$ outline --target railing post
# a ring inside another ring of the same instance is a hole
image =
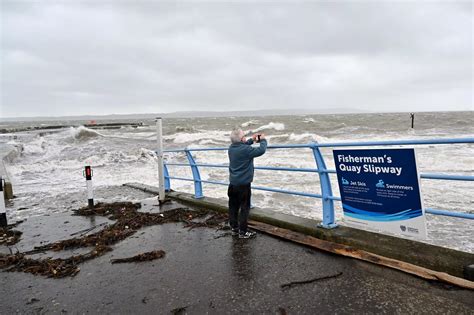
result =
[[[188,159],[192,172],[194,181],[195,193],[195,199],[199,199],[204,197],[202,191],[202,184],[200,175],[198,167],[196,164],[191,152],[187,149],[184,150]]]
[[[167,192],[171,191],[171,188],[169,174],[168,169],[166,164],[164,162],[163,166],[164,174],[165,187],[165,191]]]
[[[321,227],[329,229],[337,227],[337,223],[335,221],[335,215],[334,204],[333,200],[327,197],[332,196],[332,190],[329,175],[327,172],[327,168],[317,143],[313,143],[311,146],[318,170],[320,181],[323,209],[323,219]]]
[[[164,171],[163,154],[162,123],[162,119],[163,118],[160,117],[156,118],[157,138],[157,142],[158,148],[156,152],[157,153],[158,171],[158,176],[159,186],[158,188],[159,196],[158,196],[160,204],[165,201],[165,184]]]

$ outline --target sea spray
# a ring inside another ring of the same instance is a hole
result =
[[[281,131],[285,129],[285,124],[283,123],[278,123],[270,122],[269,124],[263,125],[258,128],[254,130],[251,131],[254,132],[260,132],[260,131],[273,129],[279,131]]]
[[[76,128],[72,126],[69,130],[70,135],[73,139],[83,141],[88,141],[86,140],[93,138],[100,137],[103,135],[101,134],[95,130],[90,129],[83,126],[80,126]]]
[[[251,120],[246,122],[245,122],[241,124],[241,127],[245,127],[245,128],[250,126],[253,125],[257,124],[260,121],[256,120]]]

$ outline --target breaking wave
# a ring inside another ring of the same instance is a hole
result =
[[[258,120],[251,120],[246,122],[245,122],[241,124],[241,127],[249,127],[250,125],[254,125],[258,123]]]
[[[44,138],[40,137],[39,137],[24,145],[24,149],[22,150],[24,154],[27,154],[40,155],[45,153],[47,147],[47,143]]]
[[[317,140],[314,134],[307,133],[301,134],[296,134],[292,133],[288,138],[289,141],[292,142],[300,142],[304,140],[309,141]]]
[[[281,131],[285,129],[285,125],[282,123],[278,123],[270,122],[269,124],[260,126],[260,127],[254,130],[251,131],[253,132],[257,132],[265,130],[273,129],[279,131]]]
[[[194,131],[194,128],[189,126],[176,126],[175,129],[176,132],[190,132]]]
[[[83,126],[76,127],[78,128],[71,127],[69,131],[72,138],[78,140],[84,141],[93,138],[102,137],[103,135],[96,131],[85,127]]]
[[[204,140],[215,141],[227,141],[229,134],[225,132],[217,131],[203,131],[195,133],[181,133],[165,136],[164,135],[164,139],[171,140],[175,143],[178,144],[193,143]]]
[[[215,145],[220,144],[222,143],[214,140],[208,139],[204,139],[199,142],[199,145]]]

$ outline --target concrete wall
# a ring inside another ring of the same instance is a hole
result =
[[[250,213],[251,219],[316,237],[325,240],[350,246],[387,257],[410,263],[434,270],[448,273],[458,277],[463,277],[463,268],[474,263],[474,254],[455,250],[402,238],[360,230],[344,226],[340,226],[334,229],[326,229],[318,227],[319,221],[275,212],[267,209],[253,208]],[[208,197],[196,200],[191,194],[171,191],[166,196],[197,207],[224,212],[228,212],[227,200]],[[127,186],[145,190],[149,192],[157,193],[157,189],[151,186],[139,184],[126,184]]]

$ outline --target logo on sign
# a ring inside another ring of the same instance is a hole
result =
[[[385,188],[385,184],[383,180],[381,178],[376,185],[376,187],[381,188]]]

